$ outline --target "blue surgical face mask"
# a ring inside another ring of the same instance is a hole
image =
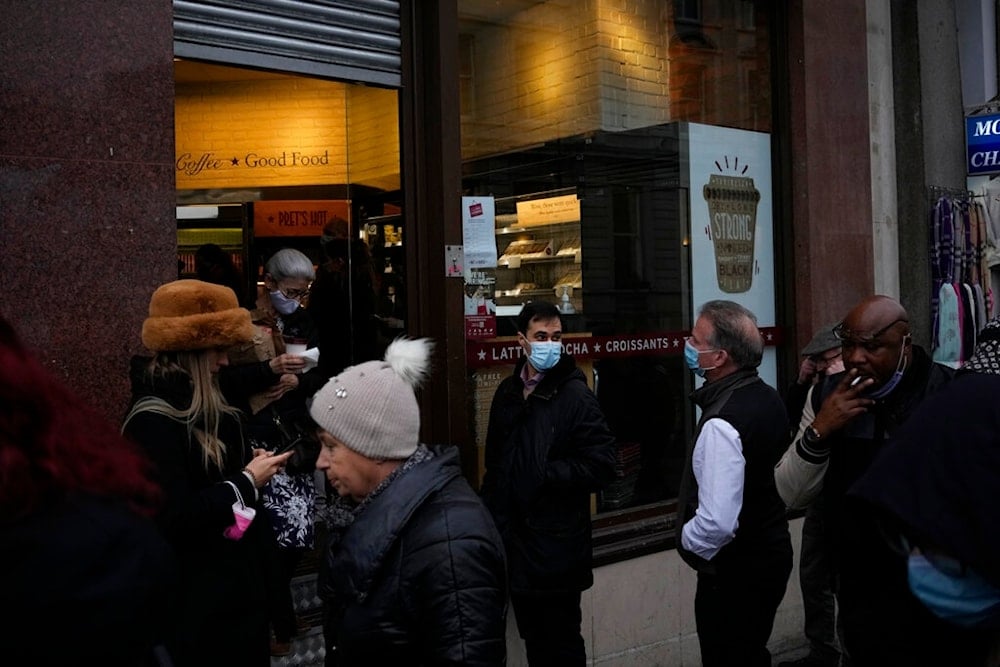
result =
[[[904,353],[909,333],[903,338],[903,344],[901,347],[899,360],[897,364],[897,368],[892,377],[881,387],[876,390],[866,394],[865,398],[875,399],[875,400],[883,398],[887,396],[897,387],[903,376],[906,366],[906,362]]]
[[[908,581],[910,590],[925,606],[937,616],[956,625],[975,628],[988,622],[992,626],[1000,620],[1000,591],[967,567],[963,570],[957,562],[953,562],[955,571],[951,573],[938,568],[921,553],[911,553],[908,559]]]
[[[528,360],[532,367],[538,371],[545,371],[550,369],[557,364],[561,356],[561,343],[558,341],[536,341],[530,343],[531,351]]]
[[[691,370],[699,377],[704,377],[707,371],[715,369],[717,367],[703,368],[700,365],[700,354],[717,351],[713,349],[700,351],[692,344],[690,340],[685,340],[685,360],[688,367]]]
[[[296,311],[300,305],[297,300],[287,297],[278,290],[269,292],[270,301],[275,310],[282,315],[290,315]]]

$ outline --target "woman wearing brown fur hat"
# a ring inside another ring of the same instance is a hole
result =
[[[178,555],[181,573],[177,625],[168,646],[175,665],[270,665],[267,604],[267,567],[274,540],[264,512],[259,510],[259,490],[283,465],[291,453],[272,456],[262,450],[252,451],[243,438],[238,410],[227,403],[218,388],[218,369],[227,364],[226,348],[249,339],[255,334],[248,311],[239,307],[234,293],[225,287],[196,280],[178,280],[161,286],[153,294],[141,334],[144,345],[156,354],[151,358],[133,358],[133,399],[122,430],[144,448],[152,461],[166,500],[157,522]]]

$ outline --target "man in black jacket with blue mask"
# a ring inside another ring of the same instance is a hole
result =
[[[614,476],[615,442],[596,399],[572,357],[561,352],[562,325],[559,311],[553,304],[538,301],[526,304],[517,317],[518,341],[524,353],[511,375],[500,384],[492,402],[485,449],[485,471],[481,493],[503,537],[507,554],[511,601],[520,635],[524,638],[529,666],[586,665],[586,653],[581,631],[581,593],[592,585],[590,494],[603,488]]]

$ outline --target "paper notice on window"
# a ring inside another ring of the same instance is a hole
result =
[[[496,267],[498,258],[495,231],[495,209],[493,197],[462,197],[463,244],[465,260],[464,268],[466,280],[470,277],[472,271]]]

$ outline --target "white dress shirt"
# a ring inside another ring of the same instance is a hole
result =
[[[694,517],[684,524],[681,533],[681,545],[687,550],[709,561],[728,543],[734,538],[742,505],[744,490],[745,462],[740,435],[730,423],[720,418],[712,418],[705,422],[700,432],[693,451],[692,464],[694,475],[698,485],[698,506]]]

